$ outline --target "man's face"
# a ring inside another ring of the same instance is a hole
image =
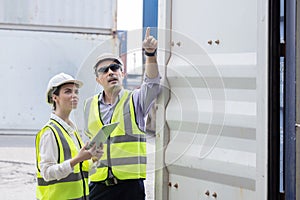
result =
[[[96,70],[98,75],[96,78],[96,81],[103,86],[105,92],[106,91],[107,92],[115,90],[119,90],[122,88],[122,84],[124,76],[124,74],[120,65],[119,66],[116,62],[109,60],[105,60],[98,64],[98,65]]]

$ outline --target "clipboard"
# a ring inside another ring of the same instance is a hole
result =
[[[107,124],[103,126],[100,130],[93,138],[90,142],[88,146],[86,147],[87,151],[89,149],[96,143],[96,147],[99,147],[101,143],[104,143],[107,139],[117,126],[120,123],[118,122],[114,122],[116,123]]]

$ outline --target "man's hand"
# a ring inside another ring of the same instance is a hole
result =
[[[147,27],[144,40],[143,41],[143,45],[142,45],[145,51],[145,52],[150,53],[154,53],[157,48],[157,41],[154,37],[150,35],[150,27]]]
[[[99,160],[103,155],[104,154],[103,147],[103,142],[102,144],[101,142],[100,147],[96,147],[95,152],[93,154],[92,158],[93,162],[95,162]]]

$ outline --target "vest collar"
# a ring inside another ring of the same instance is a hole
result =
[[[51,114],[50,118],[53,119],[63,126],[63,127],[68,133],[72,133],[73,134],[74,130],[75,132],[74,128],[73,128],[69,125],[63,120],[58,116],[56,114],[52,113]],[[73,121],[72,123],[74,124]]]
[[[119,101],[122,96],[123,96],[124,92],[124,88],[122,88],[117,97],[117,99],[112,106],[116,105]],[[105,104],[103,96],[104,92],[103,90],[102,92],[100,92],[99,96],[99,100],[101,104]]]

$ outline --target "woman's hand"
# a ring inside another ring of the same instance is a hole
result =
[[[99,155],[101,157],[103,154],[103,150],[101,155],[101,152],[99,151],[99,147],[97,148],[95,143],[90,149],[86,149],[89,143],[86,143],[84,147],[82,147],[76,157],[72,158],[70,162],[72,168],[77,164],[85,160],[89,160],[90,159],[94,156],[96,156],[98,158]]]

